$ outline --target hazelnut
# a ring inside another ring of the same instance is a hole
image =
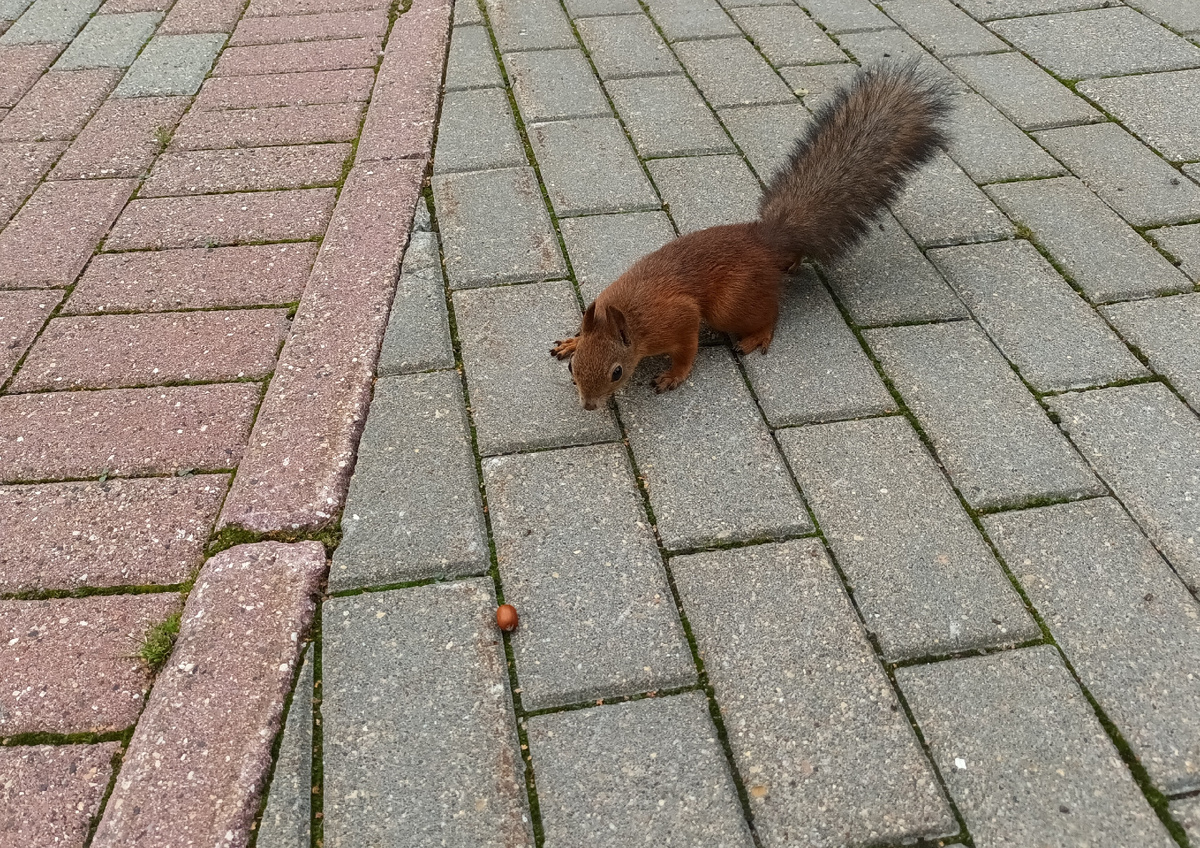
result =
[[[496,615],[496,622],[498,627],[503,631],[510,632],[517,628],[519,621],[519,617],[514,607],[508,604],[503,604],[497,608]]]

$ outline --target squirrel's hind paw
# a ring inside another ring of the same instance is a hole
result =
[[[550,353],[556,358],[560,360],[567,359],[573,355],[576,349],[578,337],[572,337],[570,338],[556,341],[554,347],[550,348]]]

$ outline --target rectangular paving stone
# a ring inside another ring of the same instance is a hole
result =
[[[501,53],[578,47],[568,19],[564,15],[561,5],[553,0],[484,0],[490,25]]]
[[[1052,411],[1059,416],[1061,426],[1193,592],[1200,591],[1200,502],[1193,493],[1200,476],[1200,420],[1164,386],[1152,383],[1057,396],[1047,401]]]
[[[475,0],[454,0],[453,17],[453,25],[457,27],[465,25],[479,25],[484,23],[483,17],[478,4]]]
[[[643,842],[663,846],[715,845],[747,848],[753,843],[702,692],[693,692],[530,718],[528,734],[538,781],[539,803],[546,843],[550,846],[592,845],[619,846]]]
[[[206,80],[195,100],[195,110],[242,109],[283,106],[300,106],[326,104],[348,104],[368,100],[374,83],[374,72],[368,68],[331,71],[304,72],[287,74],[210,78]]]
[[[1170,814],[1185,830],[1190,840],[1200,839],[1200,796],[1190,796],[1192,797],[1171,802],[1169,806]]]
[[[51,174],[52,179],[93,179],[111,177],[142,177],[162,148],[164,140],[172,131],[190,104],[191,99],[187,97],[108,99],[96,112]]]
[[[890,61],[915,62],[924,74],[942,84],[951,92],[955,93],[967,90],[965,85],[917,41],[901,29],[891,28],[874,31],[849,33],[838,36],[841,48],[863,65],[883,64]]]
[[[791,103],[719,109],[720,118],[760,179],[767,182],[776,171],[786,165],[795,142],[806,130],[812,118],[803,106],[796,102]]]
[[[286,189],[337,184],[342,179],[346,162],[352,150],[349,144],[312,145],[193,151],[164,154],[157,159],[154,169],[142,186],[139,197],[150,197],[262,190]]]
[[[935,158],[909,179],[892,207],[893,213],[918,244],[924,247],[995,240],[1015,236],[1015,227],[961,169],[944,153],[939,152]]]
[[[680,599],[723,716],[733,760],[746,787],[756,831],[765,847],[795,842],[815,846],[907,841],[955,833],[958,827],[826,553],[815,539],[674,557],[671,566]]]
[[[1148,372],[1089,305],[1058,274],[1033,246],[1022,239],[991,244],[948,248],[930,252],[930,257],[964,300],[991,339],[1037,392],[1057,391],[1149,376]]]
[[[245,17],[277,17],[287,15],[296,15],[376,9],[387,9],[391,4],[386,0],[251,0],[246,10]]]
[[[61,292],[31,291],[0,291],[0,385],[9,379],[13,370],[61,300]]]
[[[603,80],[642,76],[681,73],[682,69],[651,21],[643,14],[609,16],[578,19],[576,26],[599,76]]]
[[[361,103],[328,104],[195,112],[185,117],[174,134],[168,149],[172,151],[202,149],[214,149],[343,142],[353,142],[357,139],[365,105]]]
[[[661,197],[679,232],[683,234],[713,226],[753,220],[757,217],[757,204],[761,189],[757,180],[741,156],[722,155],[650,160],[646,165]]]
[[[445,271],[451,288],[465,288],[565,276],[566,270],[533,170],[528,167],[476,173],[433,176],[432,185],[442,241]]]
[[[149,629],[180,609],[180,596],[174,592],[28,601],[0,600],[0,635],[7,649],[0,654],[0,674],[6,682],[0,694],[0,732],[5,736],[29,733],[99,733],[123,730],[136,722],[153,675],[136,653]]]
[[[674,49],[710,105],[716,108],[729,106],[770,103],[785,103],[794,101],[794,94],[745,38],[729,38],[681,43]]]
[[[224,34],[197,34],[193,35],[157,35],[150,40],[121,80],[114,93],[115,97],[134,97],[196,94],[226,39]]]
[[[163,35],[174,35],[212,33],[229,33],[233,31],[241,16],[245,5],[241,0],[175,0],[167,17],[159,28],[159,33]]]
[[[588,303],[594,301],[601,291],[622,274],[638,259],[652,252],[675,238],[675,232],[666,214],[662,212],[638,212],[631,213],[563,219],[560,223],[560,228],[582,297]]]
[[[1027,15],[1048,14],[1054,12],[1062,12],[1096,8],[1105,5],[1109,0],[959,0],[959,5],[966,11],[978,20],[985,21],[1000,18],[1011,18]]]
[[[827,30],[838,34],[851,32],[894,28],[896,24],[868,0],[806,0],[805,10],[822,26]]]
[[[535,124],[527,126],[529,141],[537,160],[550,202],[558,217],[587,214],[651,210],[660,208],[661,204],[618,122],[610,117]]]
[[[573,20],[586,17],[625,14],[634,14],[641,13],[642,9],[636,0],[565,0],[564,4],[568,14]]]
[[[715,0],[646,0],[645,5],[650,14],[669,42],[675,42],[687,39],[698,39],[741,35],[738,28]]]
[[[332,187],[274,192],[254,192],[205,196],[157,198],[132,201],[115,226],[105,245],[109,250],[150,249],[210,246],[248,242],[310,239],[323,235],[335,202],[337,190]]]
[[[213,76],[229,76],[309,72],[367,67],[372,69],[379,60],[381,39],[377,37],[364,37],[352,39],[229,47],[223,51],[213,71]]]
[[[41,77],[64,48],[64,44],[34,44],[15,46],[0,45],[0,66],[5,67],[5,73],[0,76],[0,107],[13,107]]]
[[[228,41],[231,46],[239,46],[367,37],[382,38],[387,32],[389,24],[387,12],[382,9],[377,9],[262,18],[258,17],[247,18],[239,23]]]
[[[1011,19],[990,23],[990,28],[1057,76],[1069,79],[1110,76],[1195,67],[1200,65],[1200,49],[1132,9],[1122,7]]]
[[[1200,32],[1200,9],[1185,0],[1132,0],[1127,4],[1168,27],[1178,32],[1193,34]]]
[[[540,51],[506,54],[504,59],[514,96],[523,120],[527,123],[579,117],[611,116],[611,110],[583,52],[577,48],[568,50]]]
[[[14,106],[0,122],[0,141],[24,141],[69,140],[77,135],[110,92],[120,76],[120,71],[113,69],[96,69],[71,71],[52,71],[43,76],[22,100]]]
[[[324,835],[329,848],[347,848],[366,840],[378,844],[418,846],[434,840],[483,848],[531,848],[534,844],[502,642],[494,622],[495,599],[491,581],[485,578],[328,599],[323,607],[322,708],[324,783]],[[379,652],[387,652],[388,662],[380,667]]]
[[[392,305],[387,329],[380,352],[377,374],[382,376],[434,369],[454,368],[455,362],[451,341],[443,278],[436,234],[429,232],[414,232],[410,238]]]
[[[8,593],[102,587],[182,584],[193,576],[203,561],[204,550],[228,484],[226,476],[205,474],[194,476],[8,486],[0,487],[0,591]]]
[[[876,637],[886,662],[1016,643],[1039,637],[1041,633],[937,466],[905,419],[899,416],[781,430],[779,441],[836,557],[870,632]]]
[[[617,440],[620,433],[610,410],[584,411],[566,367],[547,353],[555,340],[570,336],[578,330],[580,315],[571,283],[561,281],[534,285],[502,287],[454,294],[454,306],[479,450],[483,455]]]
[[[945,56],[978,53],[1001,52],[1009,49],[1007,45],[948,0],[888,0],[881,5],[884,12],[901,26],[935,56]]]
[[[499,570],[506,600],[521,612],[520,626],[510,638],[524,708],[532,710],[685,685],[694,682],[696,674],[685,635],[673,604],[669,585],[623,448],[617,444],[485,459],[483,465]]]
[[[981,183],[1059,176],[1066,173],[1066,169],[993,106],[972,91],[954,97],[949,126],[950,142],[946,149],[954,161],[977,183]]]
[[[1103,315],[1129,343],[1148,359],[1153,369],[1167,378],[1194,410],[1200,412],[1200,348],[1194,342],[1200,335],[1200,293],[1110,305],[1101,309]]]
[[[446,92],[475,88],[500,87],[504,85],[487,30],[483,27],[456,27],[452,32],[446,68],[444,88]]]
[[[300,243],[177,250],[99,255],[93,258],[63,309],[64,314],[115,311],[155,312],[184,308],[230,307],[294,303],[299,300],[317,251],[317,244]]]
[[[68,146],[63,142],[39,142],[35,143],[0,143],[0,229],[21,206]]]
[[[1173,263],[1194,282],[1200,282],[1200,223],[1152,230],[1146,233],[1157,247],[1166,253]]]
[[[1103,115],[1040,67],[1018,52],[983,55],[948,57],[945,61],[952,71],[962,78],[1025,131],[1105,120]]]
[[[434,161],[434,173],[475,171],[528,165],[523,143],[517,132],[506,90],[501,87],[459,91],[447,91],[442,102]]]
[[[730,14],[773,66],[819,64],[846,61],[846,56],[830,38],[800,9],[791,5],[772,5],[731,9]]]
[[[794,93],[810,111],[814,111],[822,104],[853,79],[858,70],[858,66],[848,62],[839,64],[812,66],[795,66],[780,68],[779,73],[792,88]]]
[[[136,181],[125,179],[43,183],[0,235],[0,288],[67,286],[73,282],[119,213],[136,186]]]
[[[1200,218],[1200,186],[1180,176],[1178,172],[1113,122],[1093,125],[1049,130],[1036,134],[1037,141],[1069,167],[1091,189],[1129,223],[1135,226],[1151,226],[1184,222]]]
[[[99,15],[91,19],[54,65],[57,70],[106,67],[117,68],[127,68],[132,64],[142,46],[153,34],[163,15],[157,11],[127,14]]]
[[[312,648],[305,648],[284,727],[280,749],[259,828],[256,845],[262,848],[300,848],[311,845],[311,825],[313,785],[312,755],[313,751],[313,708],[314,696]]]
[[[1119,730],[1158,789],[1170,795],[1200,787],[1195,761],[1200,749],[1200,685],[1192,671],[1200,660],[1200,634],[1194,625],[1198,613],[1195,600],[1115,500],[1107,498],[986,517],[983,524],[1085,686]]]
[[[1100,494],[1105,491],[974,321],[956,323],[867,330],[864,337],[932,442],[940,460],[966,501],[975,509],[1012,508],[1043,497],[1065,499]]]
[[[1094,303],[1191,290],[1191,284],[1182,273],[1156,251],[1124,221],[1072,176],[1056,179],[1009,183],[989,186],[988,194],[1012,219],[1029,228],[1036,243],[1046,249],[1072,282]]]
[[[885,214],[878,218],[871,232],[855,251],[827,270],[827,277],[835,294],[855,325],[872,326],[922,321],[945,320],[968,317],[969,313],[943,278],[891,215]]]
[[[343,517],[343,539],[335,554],[330,576],[330,591],[486,573],[491,563],[459,374],[450,372],[378,379],[359,450]]]
[[[90,830],[91,821],[99,812],[111,778],[114,760],[120,753],[120,742],[106,742],[92,745],[46,745],[6,748],[0,751],[0,783],[8,788],[7,793],[12,802],[0,810],[0,827],[18,845],[84,845]]]
[[[690,81],[684,75],[614,80],[604,85],[641,157],[684,156],[715,153],[736,153],[735,148],[709,108]]]
[[[66,43],[72,40],[100,5],[101,0],[35,0],[0,38],[0,45],[13,45],[33,43]]]
[[[911,706],[941,773],[971,832],[990,844],[1064,844],[1086,839],[1108,844],[1168,846],[1175,844],[1148,804],[1054,648],[1041,646],[1021,650],[898,669],[895,676]]]
[[[764,415],[772,427],[881,414],[895,411],[895,404],[858,342],[843,320],[829,294],[811,270],[806,269],[785,283],[774,339],[767,355],[752,354],[742,357],[742,362]]]
[[[3,0],[0,3],[0,18],[9,22],[14,21],[21,16],[24,12],[31,4],[34,0]]]
[[[810,532],[812,525],[784,463],[729,351],[725,347],[701,348],[688,381],[672,392],[656,395],[644,380],[659,369],[659,361],[647,362],[640,377],[617,400],[640,475],[645,479],[661,542],[668,550]]]
[[[1084,81],[1076,87],[1079,92],[1098,103],[1133,133],[1168,159],[1175,162],[1200,159],[1200,119],[1186,106],[1200,98],[1200,71],[1191,70]]]
[[[92,843],[97,848],[113,848],[135,842],[199,844],[247,844],[260,808],[261,795],[272,767],[272,747],[282,722],[285,703],[300,660],[302,642],[311,626],[326,567],[324,548],[317,542],[236,545],[207,561],[188,597],[171,660],[156,678],[154,690],[125,751],[123,765]],[[164,739],[168,739],[172,756],[164,756]],[[189,729],[181,739],[178,728]]]

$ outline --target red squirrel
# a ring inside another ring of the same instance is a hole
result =
[[[757,221],[712,227],[682,236],[637,261],[586,308],[577,336],[556,342],[550,353],[567,360],[583,406],[593,411],[628,381],[642,357],[669,354],[671,365],[653,381],[657,392],[674,389],[688,377],[697,354],[701,322],[736,339],[736,348],[745,355],[757,349],[765,354],[773,338],[784,275],[805,257],[827,264],[846,254],[865,234],[876,215],[896,197],[906,177],[929,159],[946,140],[944,125],[951,106],[947,88],[910,63],[865,69],[817,110],[807,132],[795,142],[788,162],[773,176],[761,197]]]

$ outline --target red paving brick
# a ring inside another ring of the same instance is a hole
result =
[[[374,369],[400,262],[427,160],[394,160],[353,170],[346,183],[254,429],[249,447],[222,512],[220,526],[241,526],[261,533],[326,527],[341,508],[369,401]]]
[[[124,71],[116,69],[93,69],[89,70],[52,71],[44,75],[0,123],[0,141],[33,141],[74,139],[119,80]]]
[[[272,18],[245,18],[235,29],[229,41],[230,46],[240,46],[331,39],[342,39],[364,37],[382,37],[387,33],[388,17],[386,10],[374,10],[333,13],[323,13]]]
[[[99,255],[92,260],[64,307],[65,314],[113,311],[161,311],[183,308],[229,307],[293,303],[299,300],[317,251],[317,245],[312,243],[243,246],[214,249],[191,249]]]
[[[387,9],[391,4],[391,0],[251,0],[246,10],[245,17],[278,16],[301,15],[305,14]]]
[[[113,250],[194,247],[256,242],[311,239],[323,234],[335,201],[336,189],[320,188],[288,191],[160,198],[132,201],[119,218],[105,246]]]
[[[194,381],[216,382],[248,378],[258,379],[269,375],[288,328],[287,309],[257,309],[245,310],[64,317],[50,321],[7,390],[13,392],[87,388],[116,388]]]
[[[122,730],[136,722],[152,679],[146,666],[135,654],[149,629],[179,609],[180,599],[177,592],[26,601],[0,601],[0,700],[0,734],[104,732]]]
[[[226,475],[188,476],[6,486],[0,487],[0,592],[9,593],[103,587],[183,584],[202,565],[204,550],[229,481]]]
[[[334,185],[342,179],[345,163],[352,150],[351,144],[333,144],[195,151],[164,154],[159,158],[149,179],[143,185],[139,196],[144,197],[290,188]]]
[[[137,185],[133,179],[44,182],[0,235],[0,288],[66,286],[73,282],[86,263]]]
[[[244,0],[176,0],[169,13],[157,30],[158,35],[175,35],[213,33],[228,33],[233,31],[241,15]]]
[[[237,77],[210,78],[204,84],[196,99],[195,111],[349,103],[368,100],[375,80],[374,70],[361,69]]]
[[[366,67],[372,68],[378,63],[381,40],[378,36],[353,39],[272,44],[228,48],[224,50],[212,74],[217,77],[306,72]]]
[[[63,479],[174,473],[182,469],[220,470],[235,467],[242,457],[262,388],[256,382],[235,384],[8,395],[0,397],[0,483]]]
[[[51,175],[53,179],[77,179],[107,177],[142,177],[161,149],[160,135],[171,133],[189,105],[190,97],[113,98],[103,104],[72,144]]]
[[[51,65],[65,48],[67,44],[33,44],[14,46],[0,46],[0,68],[4,69],[0,76],[0,107],[15,106]]]
[[[323,546],[312,541],[291,545],[271,542],[234,547],[207,561],[188,600],[172,659],[160,674],[124,757],[124,764],[92,844],[93,848],[126,848],[131,845],[247,845],[271,764],[271,753],[304,638],[311,625],[326,566]]]
[[[66,148],[66,144],[62,142],[43,142],[39,143],[0,143],[0,228],[4,225],[29,196],[39,182]]]
[[[170,144],[169,150],[211,149],[353,141],[358,135],[363,105],[358,103],[348,103],[272,108],[194,112],[185,117]]]
[[[0,386],[4,383],[61,298],[60,291],[0,291]]]
[[[55,846],[59,848],[84,848],[92,817],[97,814],[111,777],[113,757],[120,752],[120,742],[108,742],[93,745],[27,746],[0,748],[0,830],[8,846]]]
[[[450,22],[451,0],[413,0],[410,10],[398,19],[389,38],[390,48],[384,58],[360,139],[357,155],[359,161],[406,157],[429,156],[440,95]]]

